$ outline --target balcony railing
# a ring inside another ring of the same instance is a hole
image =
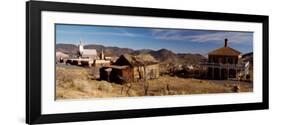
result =
[[[244,69],[245,67],[245,65],[241,64],[229,64],[215,63],[203,62],[199,64],[202,66],[204,66],[210,68],[222,68],[237,69]]]

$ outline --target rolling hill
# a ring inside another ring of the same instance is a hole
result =
[[[123,54],[134,54],[134,55],[146,53],[146,54],[150,54],[161,63],[168,63],[187,64],[197,64],[201,61],[206,59],[207,58],[200,54],[182,53],[175,53],[167,49],[153,50],[147,49],[135,50],[128,48],[111,47],[107,47],[102,45],[96,45],[92,44],[90,45],[85,45],[84,47],[87,49],[96,49],[98,53],[102,51],[103,50],[106,56],[119,56]],[[79,48],[75,45],[71,44],[57,44],[56,47],[56,51],[60,51],[70,55],[71,56],[77,55],[76,54]]]

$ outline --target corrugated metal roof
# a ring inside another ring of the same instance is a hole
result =
[[[108,68],[121,69],[125,69],[129,67],[125,65],[125,66],[112,65],[111,65],[106,68]]]
[[[145,54],[135,55],[137,56],[126,54],[122,54],[124,55],[120,55],[123,56],[131,65],[132,66],[141,66],[155,64],[159,62],[154,58],[154,57],[149,54]]]

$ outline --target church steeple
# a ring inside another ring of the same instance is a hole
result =
[[[82,40],[80,40],[80,44],[78,46],[78,50],[79,56],[82,56],[83,54],[84,48]]]

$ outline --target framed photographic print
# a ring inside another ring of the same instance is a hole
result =
[[[144,117],[204,113],[251,110],[268,109],[269,104],[268,93],[268,16],[208,12],[128,7],[53,2],[28,1],[26,5],[26,46],[26,123],[30,124],[95,120]]]

